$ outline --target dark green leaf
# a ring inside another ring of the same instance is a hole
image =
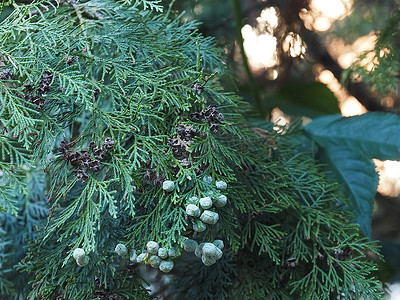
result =
[[[283,86],[276,95],[278,102],[278,106],[286,113],[293,115],[300,115],[313,118],[321,115],[330,114],[335,114],[340,112],[337,100],[333,93],[328,88],[325,84],[318,82],[307,83],[301,82],[297,82],[295,83],[290,83]]]
[[[400,117],[394,114],[377,112],[371,112],[359,116],[349,117],[343,117],[340,115],[324,116],[314,120],[304,128],[319,145],[324,148],[335,146],[345,146],[370,158],[377,158],[383,160],[394,160],[400,158],[400,140],[397,135],[400,131]]]
[[[371,112],[363,115],[345,118],[340,115],[326,116],[314,120],[304,128],[322,149],[322,160],[327,162],[336,175],[338,181],[342,183],[343,190],[350,200],[357,220],[360,225],[362,230],[367,236],[371,237],[371,230],[370,225],[374,199],[378,182],[378,176],[375,171],[375,167],[371,158],[377,158],[383,160],[400,158],[400,141],[397,134],[400,130],[400,118],[393,114],[375,112]]]
[[[400,251],[400,243],[396,240],[383,240],[379,243],[381,247],[381,253],[384,257],[386,264],[386,272],[389,272],[388,276],[389,276],[388,280],[399,281],[400,277],[400,256],[398,255]]]
[[[364,157],[350,148],[343,146],[338,146],[334,147],[329,147],[321,151],[321,161],[328,164],[335,177],[341,184],[343,192],[348,196],[351,204],[351,209],[355,214],[356,221],[360,224],[360,227],[366,236],[371,237],[371,220],[375,195],[378,184],[378,175],[375,171],[375,166],[372,161],[373,160]]]

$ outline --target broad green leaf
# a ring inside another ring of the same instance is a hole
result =
[[[393,240],[389,239],[390,240],[381,240],[379,243],[381,247],[381,251],[380,251],[384,258],[386,265],[380,267],[381,273],[386,272],[386,274],[384,274],[388,281],[400,281],[400,272],[399,268],[394,266],[400,266],[400,255],[399,257],[400,249],[400,242],[394,239]],[[395,274],[392,273],[395,272]]]
[[[360,224],[362,230],[367,236],[371,236],[371,230],[370,225],[375,195],[378,183],[378,176],[375,171],[375,167],[371,158],[377,158],[383,160],[393,160],[400,159],[400,140],[397,135],[400,131],[400,117],[393,114],[376,112],[372,112],[363,115],[352,117],[343,117],[340,115],[324,116],[314,120],[304,128],[320,147],[322,151],[321,160],[327,162],[331,169],[333,169],[338,181],[342,183],[343,190],[350,200],[357,220]]]
[[[400,117],[394,114],[377,112],[371,112],[359,116],[349,117],[343,117],[339,115],[324,116],[313,120],[305,129],[319,145],[324,148],[335,146],[345,146],[370,158],[375,158],[383,160],[393,160],[400,159],[400,141],[399,137],[400,127]]]
[[[375,171],[375,166],[371,159],[364,157],[357,152],[350,148],[345,146],[336,146],[326,148],[321,151],[320,159],[323,163],[327,163],[334,176],[342,186],[342,190],[348,197],[351,204],[350,209],[354,212],[356,220],[364,234],[371,238],[371,221],[376,191],[379,179],[378,175]]]
[[[278,107],[290,115],[300,115],[310,117],[312,118],[328,114],[335,114],[340,112],[337,99],[333,93],[328,88],[325,84],[318,82],[307,83],[301,82],[296,83],[290,83],[283,86],[274,97],[276,97]]]

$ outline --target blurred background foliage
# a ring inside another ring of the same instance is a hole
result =
[[[370,111],[385,111],[400,114],[400,104],[398,91],[400,58],[399,31],[400,17],[399,0],[268,0],[225,0],[221,1],[207,0],[177,0],[173,6],[177,14],[182,13],[188,19],[195,19],[201,22],[199,29],[204,36],[214,36],[218,44],[225,53],[226,62],[233,75],[225,77],[225,86],[238,92],[254,108],[248,117],[272,121],[284,125],[300,117],[305,125],[314,117],[340,112],[344,116],[354,116]],[[385,261],[380,268],[380,278],[386,281],[400,281],[400,163],[396,161],[375,161],[376,168],[380,172],[379,187],[376,196],[372,227],[373,238],[380,240]],[[171,2],[165,1],[166,6]]]

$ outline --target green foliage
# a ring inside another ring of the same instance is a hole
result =
[[[381,95],[392,94],[397,91],[397,86],[399,82],[398,75],[400,68],[400,54],[398,50],[398,44],[400,24],[400,14],[398,8],[392,10],[392,14],[380,31],[374,49],[363,53],[347,72],[344,77],[345,81],[362,79],[364,82],[368,83],[373,91],[377,91]]]
[[[247,189],[251,189],[259,177],[277,178],[266,191],[274,201],[268,201],[261,207],[255,208],[253,212],[238,219],[241,228],[242,244],[241,248],[234,258],[228,257],[223,260],[217,270],[217,266],[210,266],[220,274],[223,267],[228,278],[212,273],[198,262],[187,258],[179,263],[177,267],[185,270],[182,277],[176,278],[171,287],[172,299],[185,299],[197,294],[196,299],[213,299],[213,295],[221,292],[216,286],[225,287],[226,296],[222,299],[261,299],[269,295],[269,299],[318,299],[343,291],[349,299],[355,281],[364,285],[356,287],[358,296],[380,299],[380,287],[372,277],[365,282],[365,272],[372,272],[375,268],[374,263],[365,261],[367,252],[376,252],[375,246],[359,235],[357,226],[344,222],[350,216],[335,206],[338,202],[338,185],[327,182],[320,168],[308,154],[295,154],[298,135],[294,134],[277,139],[280,155],[279,164],[274,166],[272,170],[257,170],[257,178],[253,177],[253,171],[243,175],[249,178]],[[200,275],[195,277],[189,275],[194,269]],[[361,275],[364,280],[356,280]],[[251,193],[246,198],[251,199]],[[264,181],[264,186],[269,184]]]
[[[170,295],[176,299],[239,299],[316,299],[334,297],[340,293],[379,300],[382,293],[379,281],[372,276],[377,267],[371,258],[377,248],[362,236],[357,225],[351,223],[351,214],[337,206],[347,202],[336,183],[329,182],[312,156],[299,150],[304,136],[295,128],[284,128],[277,133],[271,124],[263,122],[264,128],[251,128],[242,117],[247,108],[235,94],[223,90],[219,82],[226,69],[211,38],[202,37],[196,30],[197,24],[160,13],[159,1],[129,1],[93,0],[61,2],[36,1],[28,5],[13,3],[13,10],[0,24],[0,105],[2,169],[0,206],[5,210],[0,216],[0,291],[4,298],[18,296],[30,299],[151,299],[141,272],[136,271],[137,263],[153,264],[157,257],[154,249],[146,246],[150,240],[167,250],[169,265],[173,259],[175,266],[169,288],[161,289],[160,296]],[[204,232],[195,232],[196,218],[186,214],[186,206],[192,201],[206,196],[215,199],[223,195],[227,197],[227,205],[208,208],[219,220],[215,225],[207,223]],[[197,257],[183,255],[183,243],[188,237],[200,243],[222,239],[225,245],[223,257],[207,268]],[[117,244],[125,244],[130,254],[134,249],[140,254],[132,261],[114,252]],[[74,260],[73,253],[76,248],[88,259]]]
[[[47,200],[44,194],[46,186],[46,180],[42,169],[38,166],[37,168],[27,169],[24,170],[24,176],[21,175],[20,184],[26,185],[26,191],[22,192],[17,189],[13,190],[9,187],[10,194],[10,198],[15,200],[17,214],[0,213],[0,295],[11,295],[16,293],[25,294],[30,290],[26,283],[29,279],[26,273],[17,275],[19,280],[15,280],[16,273],[13,267],[26,255],[26,249],[23,248],[27,240],[37,239],[38,235],[35,228],[40,220],[44,219],[48,215]]]
[[[318,82],[307,83],[303,82],[299,83],[289,83],[282,86],[272,97],[276,103],[272,102],[287,114],[297,116],[306,116],[312,118],[327,114],[334,114],[339,113],[339,109],[337,100],[334,94],[328,88],[325,84]]]
[[[378,175],[375,171],[375,166],[372,161],[373,158],[384,160],[395,160],[400,158],[400,144],[397,138],[397,134],[400,129],[400,118],[394,114],[380,113],[367,113],[359,116],[344,118],[339,115],[327,116],[313,120],[305,129],[320,148],[320,157],[321,161],[328,164],[335,175],[335,179],[342,183],[343,190],[350,200],[351,204],[351,209],[354,213],[357,221],[360,225],[361,229],[367,236],[371,237],[371,218],[374,205],[374,200],[378,183]]]

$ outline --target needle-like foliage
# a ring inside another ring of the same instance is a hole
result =
[[[371,260],[377,249],[360,234],[357,225],[351,224],[351,216],[337,205],[347,203],[337,185],[327,181],[316,161],[299,147],[300,134],[276,132],[271,124],[264,124],[266,128],[251,128],[242,117],[246,107],[236,95],[222,90],[219,79],[227,71],[212,39],[203,37],[196,31],[197,23],[169,17],[157,1],[70,0],[66,1],[35,1],[25,5],[11,0],[2,6],[12,12],[0,23],[0,147],[1,151],[0,206],[4,211],[0,216],[0,292],[3,298],[19,295],[34,299],[151,299],[143,273],[138,271],[137,264],[149,265],[171,274],[167,288],[160,288],[157,297],[175,299],[326,299],[343,294],[346,298],[362,296],[378,300],[381,294],[379,282],[371,276],[376,266]],[[195,253],[185,253],[184,244],[197,245]]]

